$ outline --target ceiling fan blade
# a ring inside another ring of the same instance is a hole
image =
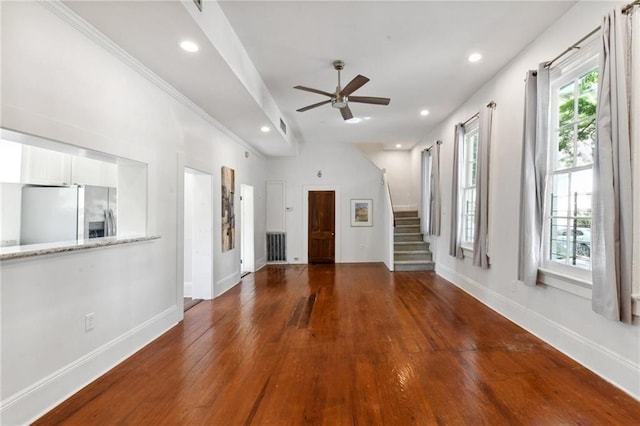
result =
[[[349,107],[347,106],[344,107],[339,109],[344,120],[348,120],[354,117]]]
[[[340,92],[340,96],[348,96],[368,82],[369,80],[366,76],[358,75],[348,83]]]
[[[387,105],[391,102],[389,98],[376,97],[356,96],[351,96],[348,98],[349,102],[354,102],[371,104],[382,105]]]
[[[324,91],[303,86],[295,86],[294,89],[296,89],[310,92],[327,96],[332,97],[334,96],[334,94]]]
[[[321,102],[304,107],[297,110],[299,112],[303,112],[320,106],[331,102],[331,100],[327,100]]]

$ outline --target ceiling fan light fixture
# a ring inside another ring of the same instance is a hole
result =
[[[331,100],[332,107],[337,108],[343,108],[347,106],[348,105],[348,101],[347,97],[343,97],[342,99],[337,99],[335,98]]]

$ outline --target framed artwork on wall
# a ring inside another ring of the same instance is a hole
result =
[[[222,189],[221,193],[222,211],[222,252],[225,252],[235,248],[235,216],[234,205],[235,183],[235,170],[224,166],[223,165],[221,175]]]
[[[350,212],[351,222],[351,226],[355,227],[372,226],[373,224],[372,199],[351,199],[351,207]]]

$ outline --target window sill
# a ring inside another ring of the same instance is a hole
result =
[[[590,282],[574,277],[570,276],[546,269],[539,268],[538,279],[539,283],[573,294],[588,300],[591,300],[592,296],[592,286]]]

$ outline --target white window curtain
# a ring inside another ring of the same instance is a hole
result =
[[[474,252],[473,257],[473,262],[474,266],[479,266],[484,269],[489,268],[488,241],[489,196],[490,149],[492,136],[492,132],[493,110],[495,105],[493,102],[480,110],[479,117],[479,128],[477,170],[474,240],[473,248]]]
[[[436,236],[440,236],[440,218],[441,214],[440,195],[440,163],[440,147],[441,141],[437,141],[430,151],[431,160],[430,177],[430,219],[428,231],[428,234]]]
[[[431,147],[422,151],[422,214],[421,229],[424,235],[440,236],[440,200],[439,177],[439,159],[440,141],[438,141]]]
[[[464,142],[464,127],[461,122],[455,126],[453,153],[452,180],[450,220],[450,231],[449,254],[454,257],[461,259],[464,257],[461,245],[462,235],[462,228],[460,222],[460,207],[462,203],[459,185],[459,180],[462,158],[462,145]]]
[[[527,75],[525,90],[525,104],[521,180],[519,252],[518,279],[529,285],[535,285],[537,281],[537,275],[541,257],[541,245],[544,222],[544,205],[547,169],[548,141],[549,86],[550,82],[548,69],[543,62],[536,71],[530,70]]]
[[[632,317],[631,291],[632,287],[632,194],[629,93],[628,88],[630,47],[628,43],[630,31],[629,17],[619,7],[604,16],[601,27],[600,76],[598,89],[596,143],[594,162],[594,180],[592,226],[592,243],[593,247],[592,268],[593,283],[592,302],[593,310],[609,319],[631,323]]]
[[[431,218],[430,216],[431,212],[430,206],[431,194],[431,167],[432,157],[429,149],[426,149],[421,152],[422,170],[422,180],[421,184],[422,188],[421,192],[422,196],[421,203],[421,232],[426,235],[429,234],[429,226]]]

